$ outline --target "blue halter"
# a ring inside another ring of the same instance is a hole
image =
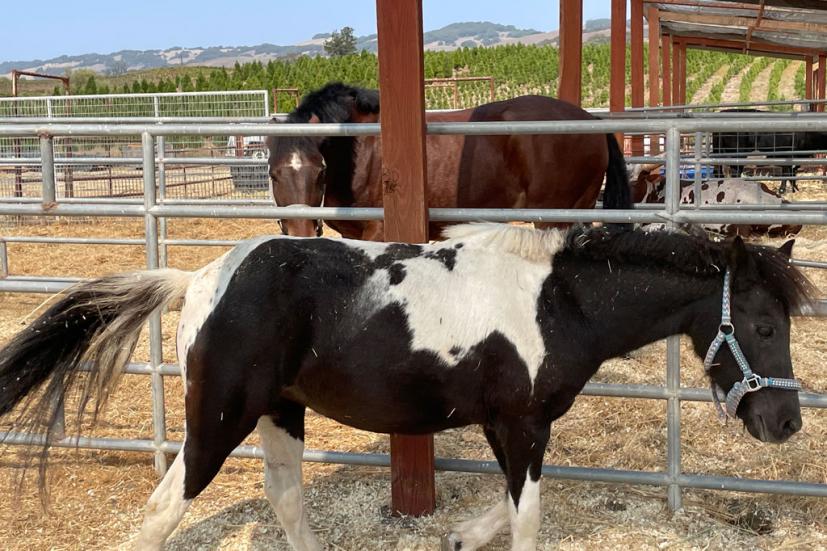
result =
[[[716,409],[720,418],[725,421],[728,417],[734,418],[739,404],[746,394],[757,391],[763,388],[774,388],[795,391],[803,389],[801,384],[797,379],[762,377],[753,372],[735,337],[735,328],[731,320],[731,275],[729,269],[725,272],[722,299],[722,318],[717,335],[710,345],[704,360],[704,368],[708,377],[713,366],[713,361],[724,342],[728,345],[736,361],[744,376],[742,380],[735,383],[725,397],[725,410],[722,406],[718,392],[723,390],[710,379],[713,398]]]

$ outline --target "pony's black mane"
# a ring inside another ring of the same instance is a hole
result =
[[[322,123],[342,123],[349,122],[353,105],[359,112],[375,114],[379,112],[379,94],[377,90],[357,87],[344,84],[340,82],[332,82],[317,90],[311,92],[304,96],[299,106],[287,116],[287,123],[307,123],[312,115],[316,115]]]
[[[660,231],[646,232],[638,229],[633,231],[612,227],[588,228],[580,226],[570,229],[566,239],[566,249],[577,257],[599,260],[611,260],[640,265],[664,265],[679,272],[698,276],[721,277],[726,268],[733,268],[732,240],[714,241],[705,237],[670,231]],[[816,296],[816,288],[803,273],[789,262],[789,257],[775,248],[745,243],[746,254],[754,266],[758,277],[773,295],[781,299],[789,309],[794,309],[811,304]]]

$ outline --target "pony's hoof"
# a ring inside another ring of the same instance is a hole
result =
[[[442,540],[441,551],[462,551],[463,549],[462,541],[459,535],[453,532],[443,536]]]

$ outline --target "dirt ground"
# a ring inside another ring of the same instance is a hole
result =
[[[684,509],[673,516],[666,506],[664,489],[544,479],[541,549],[827,549],[827,499],[684,490]],[[14,483],[22,457],[19,448],[5,447],[0,454],[0,546],[11,550],[126,549],[141,523],[142,507],[157,482],[149,454],[58,449],[51,456],[49,509],[44,513],[32,476],[16,498]],[[390,481],[387,469],[310,464],[304,466],[305,499],[312,527],[330,550],[433,550],[452,524],[479,514],[502,496],[502,477],[452,473],[437,473],[438,505],[436,514],[424,519],[394,518],[388,515]],[[756,442],[735,423],[720,427],[710,404],[682,404],[683,468],[685,472],[827,483],[827,411],[804,409],[804,429],[783,447]],[[665,402],[581,396],[570,413],[555,424],[545,462],[553,464],[651,470],[665,469]],[[288,550],[283,534],[263,494],[263,474],[258,460],[230,459],[217,478],[195,502],[170,541],[168,549]],[[143,248],[9,244],[10,274],[89,276],[144,267]],[[149,377],[126,375],[97,428],[83,435],[129,438],[152,438]],[[824,320],[796,318],[793,329],[793,357],[796,374],[810,391],[827,392],[824,362],[827,346]],[[387,437],[350,429],[309,412],[307,422],[307,448],[387,453]],[[596,377],[597,381],[656,384],[665,379],[665,345],[659,342],[622,359],[608,362]],[[46,225],[26,225],[3,230],[4,235],[49,235],[141,237],[143,221],[111,219],[95,223],[60,222]],[[171,220],[170,237],[237,238],[276,232],[275,222],[240,220]],[[493,460],[480,429],[473,427],[436,435],[438,456]],[[0,339],[5,340],[23,327],[46,296],[0,294]],[[181,440],[183,411],[181,384],[177,378],[165,379],[168,439]],[[827,260],[827,227],[809,227],[801,231],[795,253],[800,258]],[[171,247],[169,265],[184,268],[199,267],[225,250],[212,247]],[[682,385],[705,386],[702,365],[684,342]],[[163,316],[165,360],[174,361],[175,312]],[[508,549],[508,536],[503,533],[487,549]],[[821,289],[827,289],[827,274],[810,270]],[[148,347],[142,341],[135,359],[146,360]],[[800,198],[809,198],[816,188],[809,187]]]

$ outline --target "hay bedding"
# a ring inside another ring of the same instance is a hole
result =
[[[685,490],[685,510],[671,516],[666,506],[664,489],[544,480],[541,549],[641,548],[646,549],[827,549],[827,501],[820,499]],[[16,447],[0,454],[0,477],[7,493],[0,503],[0,541],[5,549],[126,549],[140,525],[143,505],[157,482],[148,454],[58,449],[52,453],[49,514],[43,514],[35,487],[30,482],[15,501],[11,484],[22,455]],[[435,516],[422,519],[399,519],[388,516],[390,477],[386,469],[305,464],[305,499],[312,526],[331,550],[353,549],[438,550],[440,537],[452,524],[482,512],[503,494],[501,477],[437,472],[438,506]],[[708,404],[683,403],[683,463],[685,471],[762,478],[785,478],[827,483],[827,411],[804,410],[804,431],[780,448],[755,442],[735,424],[720,428]],[[658,470],[665,466],[665,402],[581,396],[570,413],[555,424],[546,460],[556,464]],[[195,503],[170,541],[168,549],[288,550],[283,533],[263,494],[263,474],[258,460],[229,459],[220,474]],[[88,276],[144,266],[142,247],[102,247],[11,244],[9,248],[12,274]],[[83,434],[127,438],[152,438],[149,377],[127,376],[97,428]],[[824,368],[827,341],[822,320],[795,319],[793,333],[795,371],[809,389],[826,391]],[[361,452],[388,453],[386,437],[350,429],[311,413],[307,421],[307,445],[311,448]],[[607,382],[656,383],[664,380],[665,345],[658,343],[636,352],[630,359],[608,362],[596,379]],[[236,238],[274,232],[275,224],[263,221],[174,220],[169,223],[171,237]],[[36,225],[13,230],[19,235],[51,235],[141,237],[142,221],[110,219],[93,225]],[[481,430],[471,428],[448,431],[435,438],[438,456],[492,459]],[[9,338],[44,299],[41,295],[0,295],[0,338]],[[168,439],[182,439],[183,404],[180,380],[165,378]],[[815,227],[801,232],[796,257],[827,260],[827,228]],[[170,248],[171,265],[184,268],[199,267],[225,249],[211,247]],[[684,342],[682,384],[705,385],[701,367]],[[173,362],[176,313],[163,317],[165,359]],[[507,549],[510,540],[503,533],[488,548]],[[810,271],[821,287],[827,289],[827,273]],[[137,351],[137,359],[146,359],[148,352],[145,339]]]

